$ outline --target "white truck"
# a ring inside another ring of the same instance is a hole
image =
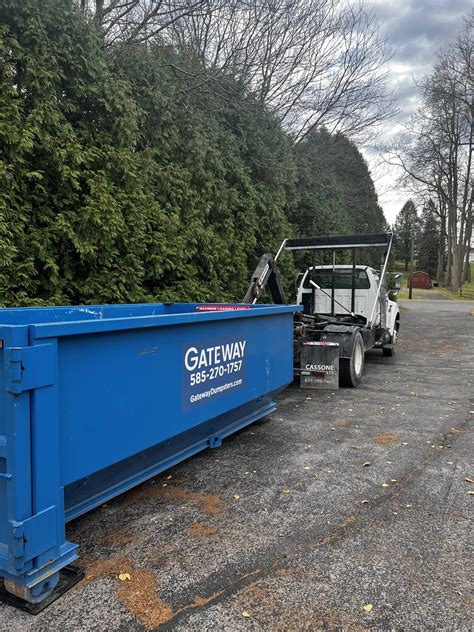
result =
[[[374,348],[381,348],[384,356],[393,356],[400,328],[400,311],[394,297],[400,286],[400,275],[396,276],[393,291],[387,289],[387,268],[392,242],[392,233],[316,237],[300,239],[288,239],[283,242],[276,256],[265,254],[257,267],[243,302],[256,303],[267,284],[276,303],[287,303],[279,276],[276,261],[283,250],[296,251],[307,250],[332,252],[332,264],[315,262],[296,278],[296,302],[304,307],[303,311],[295,314],[294,332],[295,348],[295,374],[317,375],[320,382],[334,374],[327,365],[327,345],[338,346],[339,364],[338,368],[339,384],[346,386],[357,386],[363,375],[365,352]],[[385,249],[380,270],[355,262],[359,250],[376,247]],[[348,264],[336,264],[336,251],[349,250],[352,254],[352,262]],[[303,366],[301,361],[303,348],[312,343],[311,351],[313,360]],[[327,377],[324,367],[328,368]]]

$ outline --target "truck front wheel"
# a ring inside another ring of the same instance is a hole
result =
[[[385,357],[393,357],[395,354],[395,348],[397,343],[398,337],[399,325],[399,321],[396,321],[395,326],[391,340],[390,346],[382,348],[384,358]]]
[[[339,365],[339,381],[341,386],[356,387],[360,382],[363,374],[365,355],[365,349],[363,339],[361,333],[357,332],[355,335],[350,358],[341,358]]]

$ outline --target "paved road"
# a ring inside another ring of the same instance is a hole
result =
[[[79,544],[87,576],[80,586],[35,618],[0,605],[0,630],[38,630],[197,630],[333,630],[337,629],[470,630],[474,619],[470,594],[473,569],[472,515],[474,506],[473,485],[463,479],[474,476],[472,423],[474,416],[474,320],[466,303],[428,301],[411,303],[402,315],[402,334],[396,358],[388,359],[375,352],[368,355],[364,382],[358,389],[311,393],[289,388],[279,400],[279,408],[268,423],[255,425],[226,440],[220,449],[206,452],[69,525],[68,537]],[[131,580],[119,581],[118,573],[128,573]]]

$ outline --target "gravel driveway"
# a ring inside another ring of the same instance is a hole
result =
[[[400,342],[395,358],[383,358],[380,351],[367,354],[364,380],[359,388],[313,393],[289,387],[280,398],[278,411],[267,422],[254,425],[225,440],[221,448],[203,453],[68,525],[68,538],[80,545],[81,563],[86,569],[86,579],[36,618],[0,605],[0,630],[16,631],[41,630],[199,630],[303,630],[422,629],[471,630],[474,618],[470,592],[473,573],[473,531],[474,485],[464,479],[474,479],[472,422],[474,417],[474,321],[468,301],[405,301]]]

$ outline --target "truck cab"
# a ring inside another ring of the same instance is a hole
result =
[[[379,304],[374,314],[372,326],[376,328],[383,327],[389,330],[392,336],[395,331],[395,337],[399,324],[399,311],[398,304],[389,298],[386,287],[382,287],[377,300],[378,287],[380,282],[380,272],[369,266],[357,265],[354,271],[351,265],[328,265],[312,266],[298,276],[296,289],[297,299],[297,304],[303,305],[305,313],[309,314],[314,313],[321,315],[346,316],[351,313],[352,299],[352,292],[354,288],[354,313],[366,322],[370,317],[374,304],[378,300]],[[332,299],[332,291],[334,281],[334,303]],[[321,289],[316,289],[311,281]]]

